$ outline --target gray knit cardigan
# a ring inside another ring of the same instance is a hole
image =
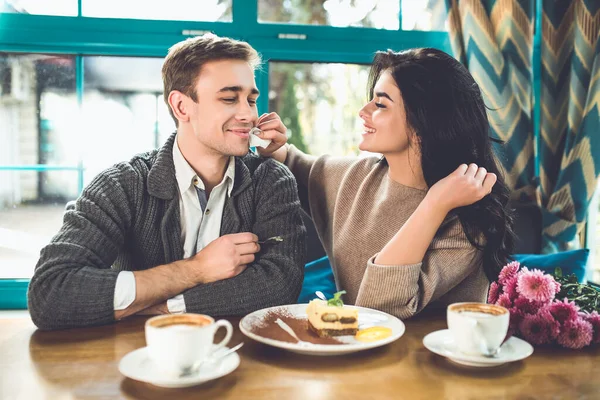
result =
[[[83,191],[74,209],[65,213],[63,227],[42,251],[28,290],[29,311],[34,322],[40,329],[60,329],[114,323],[113,297],[118,273],[124,270],[137,271],[183,259],[181,236],[179,200],[172,153],[175,137],[174,133],[161,149],[136,156],[128,162],[119,163],[99,174]],[[242,315],[261,308],[296,302],[302,285],[306,252],[306,231],[301,218],[296,182],[287,167],[271,159],[264,159],[250,153],[244,157],[235,159],[235,180],[233,190],[224,207],[220,235],[250,231],[262,239],[280,235],[284,237],[284,242],[264,247],[244,272],[233,278],[196,286],[183,293],[187,311],[217,316]]]

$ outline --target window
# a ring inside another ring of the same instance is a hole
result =
[[[21,171],[17,170],[9,171],[0,171],[0,194],[3,205],[0,209],[0,279],[30,278],[40,255],[40,251],[61,228],[67,198],[52,198],[56,194],[57,187],[47,183],[52,182],[70,182],[74,183],[69,191],[60,188],[61,195],[68,195],[72,200],[78,196],[78,189],[76,185],[78,173],[76,169],[68,171]]]
[[[84,57],[83,103],[80,109],[77,102],[75,79],[75,56],[58,56],[0,53],[0,119],[4,122],[0,127],[0,140],[7,145],[0,148],[0,214],[0,258],[7,269],[0,270],[1,278],[30,277],[43,242],[47,243],[60,227],[65,204],[78,197],[81,184],[87,184],[101,171],[115,163],[129,159],[135,154],[159,147],[174,130],[174,124],[163,100],[161,74],[162,58],[107,57]],[[27,243],[27,251],[21,246]],[[80,162],[83,170],[78,169]]]
[[[66,16],[77,16],[78,8],[78,4],[77,0],[6,0],[0,0],[0,12],[28,14]]]
[[[73,122],[77,107],[75,92],[75,59],[71,56],[54,56],[35,54],[20,54],[0,53],[0,143],[0,197],[0,278],[30,277],[42,247],[57,231],[61,224],[61,216],[67,199],[77,198],[79,190],[78,183],[77,154],[73,155],[68,145],[69,131],[68,126]]]
[[[399,0],[358,0],[351,2],[344,0],[323,0],[310,2],[299,0],[258,0],[258,12],[259,22],[286,23],[308,25],[328,25],[338,27],[363,27],[392,30],[397,30],[399,26]]]
[[[365,103],[369,66],[342,64],[271,62],[269,71],[269,110],[277,112],[288,129],[289,141],[302,150],[314,155],[331,154],[342,155],[359,154],[358,146],[362,124],[358,116],[359,111]]]
[[[586,229],[586,240],[585,247],[589,248],[590,251],[587,268],[587,279],[595,283],[600,283],[600,200],[600,183],[599,183],[589,205]]]
[[[181,0],[159,1],[137,0],[82,0],[82,15],[92,17],[123,18],[157,20],[192,20],[190,21],[228,22],[232,21],[232,0]]]
[[[82,121],[85,131],[85,145],[81,147],[85,169],[85,184],[103,170],[118,162],[128,160],[135,154],[158,148],[176,128],[163,99],[163,88],[161,76],[163,58],[121,57],[108,57],[90,56],[84,58],[84,92],[82,108]]]
[[[445,1],[435,0],[402,0],[401,4],[402,8],[402,30],[433,31],[448,31],[447,20],[447,13]]]

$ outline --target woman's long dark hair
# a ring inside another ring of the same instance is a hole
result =
[[[368,96],[372,99],[375,84],[384,71],[389,70],[399,88],[404,104],[408,126],[411,128],[414,141],[420,148],[422,168],[425,180],[429,187],[450,174],[461,164],[474,163],[497,175],[497,181],[490,194],[474,204],[452,210],[459,218],[468,239],[473,245],[483,250],[483,264],[486,275],[490,281],[495,281],[501,269],[507,262],[513,248],[514,237],[511,215],[507,205],[510,193],[493,152],[489,124],[481,90],[467,69],[453,57],[432,47],[398,52],[376,52],[369,77]]]

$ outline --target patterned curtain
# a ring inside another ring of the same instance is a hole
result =
[[[552,252],[578,246],[577,234],[583,229],[589,203],[595,191],[600,170],[600,46],[599,38],[600,16],[600,0],[555,1],[545,0],[543,4],[541,60],[541,75],[542,79],[541,96],[540,173],[541,202],[543,211],[545,252]]]
[[[501,159],[507,171],[507,178],[510,186],[521,195],[534,196],[534,186],[531,181],[534,174],[534,155],[532,103],[532,62],[534,15],[534,1],[516,1],[508,0],[490,1],[468,0],[447,0],[450,37],[455,57],[465,64],[481,87],[486,105],[491,108],[489,113],[492,135],[506,142],[506,151]]]
[[[502,160],[516,198],[535,202],[543,209],[543,252],[553,252],[577,246],[577,235],[583,227],[589,203],[594,192],[600,171],[600,63],[598,37],[600,21],[600,0],[543,0],[541,28],[540,63],[533,66],[535,14],[536,0],[446,0],[451,42],[455,56],[467,66],[482,89],[487,105],[493,109],[489,112],[492,134],[506,142],[505,154]],[[539,134],[533,135],[534,106],[533,70],[541,71],[541,112]],[[539,138],[539,152],[536,158],[536,138]]]

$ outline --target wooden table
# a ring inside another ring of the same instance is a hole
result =
[[[233,373],[220,379],[195,387],[183,389],[164,389],[126,378],[118,372],[118,361],[130,351],[145,346],[143,326],[146,318],[135,317],[111,326],[51,332],[37,331],[29,318],[0,318],[0,399],[70,399],[74,398],[181,399],[191,398],[220,399],[383,399],[547,399],[600,398],[600,350],[597,346],[580,352],[554,348],[537,348],[531,357],[523,361],[490,369],[475,369],[457,366],[425,349],[421,341],[426,334],[446,326],[444,315],[422,315],[406,322],[406,334],[396,342],[378,349],[337,357],[311,357],[298,355],[257,343],[243,336],[237,326],[240,318],[229,318],[236,328],[231,345],[244,341],[245,345],[240,352],[241,364]]]

